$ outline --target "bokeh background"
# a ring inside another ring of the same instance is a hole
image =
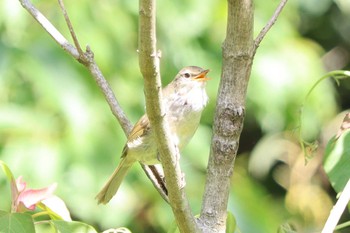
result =
[[[350,0],[300,0],[289,2],[277,22],[259,47],[254,64],[247,97],[246,119],[232,181],[229,209],[235,216],[242,233],[260,233],[276,232],[279,225],[289,222],[300,232],[315,232],[320,231],[335,200],[335,193],[330,186],[321,166],[324,147],[330,137],[337,133],[343,114],[350,106],[350,80],[342,80],[339,87],[331,80],[324,81],[315,90],[309,99],[305,100],[305,95],[314,83],[327,71],[350,68]],[[98,206],[93,198],[116,166],[126,138],[93,80],[85,68],[63,51],[39,26],[16,0],[0,0],[0,158],[10,166],[16,176],[22,175],[32,188],[39,188],[57,182],[58,186],[56,193],[65,201],[74,219],[86,222],[101,230],[125,226],[134,232],[166,232],[173,221],[171,209],[160,197],[139,166],[135,165],[129,173],[116,197],[106,206]],[[221,45],[225,37],[226,19],[226,1],[204,0],[158,1],[157,23],[158,47],[162,52],[161,71],[164,85],[168,83],[183,66],[196,65],[211,69],[207,90],[210,97],[209,106],[205,109],[199,129],[191,142],[182,153],[182,167],[186,174],[188,197],[194,213],[199,213],[204,185],[211,135],[211,130],[221,69]],[[78,37],[82,45],[90,45],[101,68],[130,120],[135,123],[144,111],[143,81],[138,66],[137,42],[138,38],[138,2],[127,0],[102,0],[98,1],[76,0],[65,3]],[[35,0],[34,3],[68,39],[69,33],[56,1]],[[273,13],[278,0],[255,1],[255,36],[259,32]],[[4,175],[0,175],[0,209],[10,209],[9,185]],[[302,138],[311,143],[307,165],[299,144],[300,125]]]

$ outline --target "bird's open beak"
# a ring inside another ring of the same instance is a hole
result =
[[[210,78],[206,76],[207,74],[210,70],[208,69],[203,71],[197,75],[193,77],[194,80],[201,81],[206,81],[210,79]]]

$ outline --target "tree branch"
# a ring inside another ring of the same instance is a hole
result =
[[[56,42],[59,45],[67,52],[78,61],[87,67],[104,95],[109,105],[112,112],[115,116],[119,122],[125,133],[127,134],[131,131],[132,125],[121,108],[119,103],[116,98],[109,84],[103,75],[101,71],[98,66],[94,60],[94,54],[88,46],[86,53],[79,53],[79,50],[67,41],[67,40],[51,23],[29,0],[19,0],[21,4],[34,18],[43,28]],[[73,31],[74,36],[75,34],[73,29],[70,23],[69,29]]]
[[[70,20],[67,12],[65,8],[64,4],[62,0],[58,0],[59,4],[63,14],[68,27],[71,35],[74,42],[75,46],[77,49],[79,53],[79,54],[83,54],[83,52],[79,42],[75,33],[74,29]]]
[[[209,160],[207,171],[207,177],[200,219],[199,220],[200,228],[206,233],[218,232],[223,233],[226,227],[227,206],[230,188],[230,182],[233,171],[234,162],[238,148],[240,136],[243,126],[246,92],[252,65],[254,47],[253,32],[253,5],[252,0],[228,0],[228,16],[226,36],[222,49],[223,55],[223,65],[218,97],[213,128],[213,135]]]
[[[26,9],[33,17],[43,28],[56,42],[59,45],[67,52],[76,59],[80,58],[79,57],[79,53],[77,49],[67,41],[65,37],[61,34],[39,10],[35,8],[35,6],[28,0],[19,0],[19,1],[25,10]]]
[[[77,60],[81,62],[85,62],[83,64],[87,67],[103,94],[113,114],[117,119],[119,123],[123,129],[124,132],[127,136],[129,134],[132,128],[132,124],[131,123],[126,116],[124,112],[121,108],[119,103],[116,98],[108,82],[103,75],[100,69],[96,63],[93,56],[93,52],[91,51],[89,46],[87,46],[84,56]]]
[[[145,85],[146,109],[152,128],[155,132],[157,145],[165,175],[167,189],[170,202],[177,224],[181,232],[198,232],[197,226],[191,211],[182,185],[183,177],[179,164],[179,152],[172,142],[168,124],[164,119],[165,111],[162,102],[161,79],[159,69],[159,53],[156,49],[156,0],[139,0],[139,63],[141,72],[144,78]]]
[[[254,45],[255,43],[254,50],[254,55],[261,42],[266,35],[268,31],[269,31],[276,21],[278,17],[282,11],[288,0],[281,0],[281,1],[277,7],[273,15],[266,25],[264,27],[260,32],[256,39],[255,38]]]
[[[131,122],[129,121],[116,98],[112,89],[99,68],[94,59],[94,55],[89,46],[87,46],[85,54],[81,49],[77,38],[64,6],[62,0],[58,0],[72,37],[77,48],[72,45],[68,41],[51,23],[29,0],[19,0],[24,9],[26,9],[43,28],[54,40],[54,41],[80,63],[87,67],[103,94],[113,114],[116,118],[121,126],[125,134],[128,136],[132,128]],[[163,187],[164,185],[157,177],[161,176],[161,173],[153,166],[146,166],[141,164],[143,169],[153,184],[164,199],[169,202]]]

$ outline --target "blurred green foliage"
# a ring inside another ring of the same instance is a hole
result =
[[[139,166],[135,166],[127,177],[116,197],[106,206],[97,206],[94,197],[116,165],[126,138],[110,111],[98,88],[86,70],[59,48],[22,7],[17,0],[0,0],[0,158],[10,166],[16,176],[23,175],[33,186],[42,187],[54,182],[58,183],[57,193],[66,203],[71,212],[73,219],[83,221],[102,229],[128,227],[134,232],[166,232],[173,218],[170,208],[159,196]],[[232,183],[232,189],[229,209],[234,215],[241,233],[276,232],[280,224],[290,220],[304,232],[311,232],[321,228],[331,206],[327,185],[322,172],[308,173],[313,166],[296,166],[284,157],[285,153],[296,161],[304,161],[295,139],[299,123],[299,109],[307,92],[314,82],[325,72],[322,57],[340,44],[345,51],[349,51],[349,37],[345,37],[346,30],[345,21],[338,25],[339,20],[350,17],[349,4],[344,1],[322,0],[322,8],[309,7],[310,1],[290,1],[275,25],[261,44],[255,59],[247,97],[247,116]],[[182,167],[186,175],[186,189],[194,213],[199,214],[205,179],[205,174],[211,136],[211,128],[221,68],[221,45],[225,37],[226,19],[226,2],[210,0],[176,1],[158,1],[157,20],[158,48],[162,51],[161,70],[164,85],[168,83],[182,66],[195,65],[211,69],[207,90],[211,100],[204,113],[199,130],[182,154]],[[127,0],[107,0],[95,1],[79,0],[65,3],[78,37],[82,45],[90,45],[101,68],[127,115],[134,123],[144,112],[143,82],[138,66],[137,42],[138,38],[138,2]],[[331,81],[325,81],[314,92],[305,105],[302,118],[304,138],[311,141],[318,139],[324,144],[336,131],[337,123],[329,123],[341,108],[337,100],[338,96]],[[305,172],[311,176],[304,184],[310,192],[319,192],[328,202],[324,208],[313,202],[309,217],[303,213],[303,206],[295,206],[303,201],[303,197],[292,195],[292,172]],[[35,0],[35,4],[68,39],[69,33],[56,1],[45,1]],[[265,25],[277,5],[277,1],[256,1],[255,34]],[[319,34],[332,36],[325,45],[322,37],[317,37],[316,31],[319,21],[313,21],[316,16],[326,22],[332,22],[324,29],[318,26]],[[256,175],[263,160],[269,160],[265,176]],[[9,209],[9,197],[0,197],[0,209]],[[0,190],[8,189],[5,179],[0,178]],[[254,150],[257,143],[266,145],[265,150]],[[286,141],[281,137],[286,131],[290,136]],[[340,11],[342,17],[331,18]],[[257,159],[255,163],[250,162],[251,158]],[[322,213],[320,217],[311,214]],[[271,137],[277,140],[264,140]]]

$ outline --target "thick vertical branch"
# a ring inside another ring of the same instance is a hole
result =
[[[251,70],[254,49],[253,32],[253,5],[251,0],[228,0],[228,19],[226,37],[222,47],[223,55],[223,62],[222,75],[220,84],[213,129],[213,135],[211,147],[211,151],[207,171],[208,171],[201,215],[199,222],[203,232],[225,232],[226,217],[231,178],[235,159],[239,144],[239,140],[243,125],[245,106],[245,101],[247,86]]]
[[[179,152],[171,141],[169,128],[164,119],[165,111],[162,102],[161,82],[159,70],[159,54],[156,48],[156,0],[139,0],[139,61],[140,69],[144,78],[144,85],[146,101],[146,111],[151,124],[152,130],[155,132],[158,149],[164,170],[169,199],[177,224],[181,232],[187,233],[194,232],[198,232],[196,223],[190,209],[183,187],[181,187],[182,173],[180,169],[179,164],[176,158],[179,158]]]

